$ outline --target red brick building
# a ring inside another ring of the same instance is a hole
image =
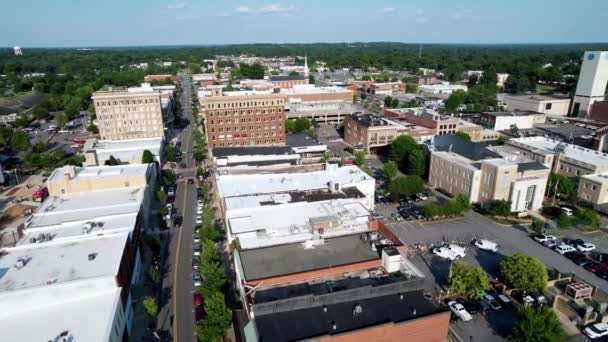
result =
[[[270,81],[275,87],[280,88],[291,88],[295,85],[300,84],[308,84],[309,82],[308,78],[303,75],[279,75],[275,76],[271,76]]]
[[[207,141],[210,147],[221,147],[255,145],[276,145],[285,143],[285,114],[284,110],[285,102],[284,96],[277,94],[255,94],[257,95],[217,96],[203,97],[201,104],[202,114],[205,118],[205,125]]]

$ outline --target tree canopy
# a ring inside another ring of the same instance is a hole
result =
[[[453,292],[464,294],[468,297],[474,299],[478,299],[482,297],[489,288],[490,286],[488,277],[484,270],[480,267],[473,267],[463,263],[459,262],[452,265],[452,274],[448,286],[449,290]]]
[[[389,148],[389,159],[397,163],[402,171],[407,174],[421,176],[425,174],[426,170],[426,160],[420,146],[416,142],[411,136],[403,135],[396,138],[391,144]]]
[[[545,288],[548,280],[548,274],[545,265],[539,260],[521,253],[517,253],[500,262],[500,271],[505,281],[510,287],[527,292]]]
[[[409,196],[424,191],[424,183],[422,179],[418,176],[414,175],[404,176],[398,177],[392,180],[389,185],[389,190],[394,199],[398,199],[404,196]]]
[[[516,321],[511,332],[510,340],[516,342],[560,342],[566,339],[566,333],[561,323],[552,309],[544,306],[529,306],[523,305],[516,309]]]

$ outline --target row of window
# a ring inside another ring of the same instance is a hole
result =
[[[233,135],[235,136],[229,135],[226,136],[222,134],[217,136],[217,140],[215,135],[212,135],[211,138],[212,141],[232,138],[237,139],[239,138],[238,134]],[[262,132],[257,132],[257,137],[263,137],[261,136],[268,137],[273,136],[273,137],[277,135],[276,132]],[[256,137],[256,133],[252,132],[249,135],[250,139]],[[247,134],[243,132],[240,136],[242,138],[247,138]]]
[[[232,129],[231,127],[226,127],[224,131],[224,127],[220,127],[218,128],[218,132],[231,132],[232,130],[236,132],[239,131],[239,128],[240,127],[236,126]],[[275,130],[277,126],[265,126],[257,125],[257,130],[270,130],[268,129]],[[241,126],[241,131],[245,131],[247,130],[247,126]],[[211,133],[215,133],[215,127],[211,127],[210,129]],[[250,130],[254,130],[254,126],[250,124],[249,129]]]
[[[208,103],[206,106],[210,109],[233,108],[245,107],[256,106],[254,107],[263,106],[274,106],[275,102],[273,99],[268,101],[251,101],[243,102],[235,103],[237,102],[225,103]],[[276,105],[283,105],[283,100],[276,100]]]
[[[119,105],[144,104],[153,103],[157,103],[160,101],[157,99],[139,99],[137,100],[122,100],[116,101],[118,100],[110,101],[99,101],[94,105],[99,106],[114,106]]]
[[[211,145],[214,147],[224,147],[237,146],[241,145],[241,146],[254,144],[253,140],[249,141],[241,140],[243,141],[225,142],[221,142],[213,144]],[[258,139],[257,142],[258,145],[264,144],[268,144],[272,143],[273,144],[277,143],[277,139],[266,139],[264,140]]]
[[[244,115],[249,114],[247,115],[258,114],[256,115],[265,114],[275,114],[275,108],[258,108],[254,110],[252,109],[247,110],[219,111],[214,112],[212,111],[205,111],[211,117],[216,116],[220,116],[225,115],[223,116],[238,115]],[[276,111],[277,113],[281,113],[284,111],[280,108],[277,108]]]
[[[274,116],[270,117],[266,117],[260,118],[262,117],[257,117],[255,118],[255,122],[259,122],[264,121],[264,122],[271,121],[275,121],[276,119]],[[231,123],[230,119],[223,120],[218,118],[217,123],[219,125],[225,124],[229,124]],[[249,117],[249,119],[245,118],[241,118],[240,122],[242,123],[249,122],[254,122],[254,118],[253,117]],[[209,121],[210,125],[211,125],[215,124],[215,120],[211,120]],[[235,118],[234,121],[235,124],[238,124],[239,122],[238,118]]]

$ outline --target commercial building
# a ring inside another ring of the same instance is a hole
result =
[[[406,84],[400,81],[395,82],[377,83],[372,83],[370,88],[371,94],[380,95],[394,95],[405,92]]]
[[[221,89],[217,89],[214,95],[200,98],[202,111],[205,118],[206,139],[209,146],[213,148],[218,147],[223,147],[253,145],[279,145],[285,143],[285,98],[282,94],[253,92],[227,92],[223,93]]]
[[[513,127],[517,127],[519,129],[531,129],[536,125],[545,123],[546,119],[546,115],[542,113],[526,111],[522,112],[515,111],[513,112],[485,112],[481,113],[479,120],[481,124],[485,127],[495,131],[502,131],[509,130]]]
[[[55,170],[47,181],[49,196],[35,212],[24,223],[23,234],[14,246],[1,250],[0,267],[6,270],[0,278],[0,324],[4,338],[22,340],[57,340],[81,338],[92,341],[122,341],[130,335],[134,317],[134,300],[132,291],[141,277],[141,263],[140,246],[144,227],[150,225],[150,209],[154,186],[153,167],[146,165],[121,165],[86,168],[67,167]],[[36,322],[36,329],[26,329],[32,322]]]
[[[560,115],[564,116],[568,114],[570,103],[570,99],[566,97],[543,95],[533,94],[535,95],[524,95],[504,94],[502,97],[502,101],[506,107],[507,110],[512,111],[525,111],[536,112],[551,115]]]
[[[304,85],[309,83],[308,77],[303,74],[299,74],[297,75],[274,75],[270,77],[269,81],[277,88],[291,88],[297,85]]]
[[[431,161],[429,171],[429,186],[442,189],[453,195],[463,194],[467,196],[472,203],[487,205],[493,200],[506,200],[511,202],[511,211],[520,213],[541,208],[550,169],[536,161],[503,151],[499,151],[488,148],[484,144],[468,142],[456,137],[446,136],[436,138],[430,148],[431,152]]]
[[[362,114],[360,113],[347,116],[344,123],[344,141],[355,148],[362,149],[367,153],[374,151],[379,148],[391,144],[393,140],[402,135],[409,135],[419,142],[423,142],[432,139],[435,135],[435,129],[420,126],[416,124],[383,118],[370,114]]]
[[[117,159],[122,163],[133,164],[138,164],[142,163],[143,152],[147,150],[151,152],[156,162],[161,165],[162,150],[163,142],[162,138],[138,139],[113,141],[109,140],[99,140],[92,138],[86,140],[83,149],[83,154],[85,158],[84,166],[98,166],[105,165],[105,162],[112,156]]]
[[[596,205],[600,205],[608,203],[608,173],[603,173],[601,174],[597,174],[585,175],[580,177],[578,187],[578,198],[588,203]]]
[[[595,102],[605,100],[605,96],[608,83],[608,51],[586,51],[584,54],[578,81],[571,112],[572,116],[585,117],[589,115],[591,107]]]
[[[301,134],[288,134],[286,137],[286,145],[292,148],[293,151],[301,156],[302,159],[307,160],[312,160],[321,158],[327,150],[327,145],[319,143],[318,141],[311,137],[307,134],[299,133]]]
[[[505,143],[505,146],[526,157],[537,161],[552,169],[556,173],[569,177],[578,177],[586,175],[604,173],[608,172],[608,155],[594,150],[543,137],[525,137],[523,138],[511,139]]]
[[[161,103],[161,94],[159,90],[154,90],[149,84],[143,83],[142,87],[134,88],[118,88],[120,89],[108,88],[107,90],[95,92],[92,97],[95,105],[97,117],[96,121],[100,134],[101,140],[121,140],[155,138],[164,138],[164,132],[163,115]]]
[[[292,147],[286,146],[252,146],[248,147],[219,147],[211,149],[215,165],[219,174],[224,174],[247,171],[251,172],[281,168],[301,164],[301,156],[293,151]]]
[[[333,86],[325,87],[317,87],[313,85],[295,85],[294,87],[286,89],[281,89],[280,94],[284,95],[286,99],[285,106],[288,119],[303,118],[313,119],[317,122],[329,124],[330,123],[334,124],[341,123],[346,115],[354,112],[356,108],[353,102],[354,91],[348,89]]]
[[[457,90],[462,90],[466,92],[468,90],[468,86],[456,84],[451,84],[448,82],[442,82],[441,84],[437,84],[423,85],[418,86],[418,93],[434,94],[435,95],[440,94],[444,94],[448,95]]]

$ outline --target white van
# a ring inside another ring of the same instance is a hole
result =
[[[560,209],[562,213],[566,214],[567,216],[571,216],[573,215],[573,211],[569,208],[565,207],[561,207]]]
[[[564,244],[564,245],[557,246],[554,250],[560,254],[563,255],[567,253],[573,252],[577,250],[573,247],[569,245]]]

